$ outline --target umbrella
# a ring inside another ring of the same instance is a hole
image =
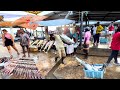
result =
[[[26,22],[26,24],[31,22],[40,21],[46,18],[47,18],[47,16],[43,16],[31,15],[26,15],[28,16],[24,16],[18,19],[13,22],[13,26],[24,24],[23,27],[25,24]]]
[[[39,25],[36,23],[31,23],[29,27],[30,29],[35,30],[36,30],[36,29]]]
[[[28,15],[26,16],[24,16],[14,21],[12,24],[14,26],[26,23],[29,23],[32,17],[33,16]]]
[[[6,21],[2,21],[1,23],[0,21],[0,26],[3,27],[11,27],[12,26],[12,22]]]
[[[41,21],[47,18],[47,16],[42,16],[34,15],[31,20],[31,22]]]
[[[25,28],[29,28],[29,23],[24,23],[19,25],[17,25]]]
[[[19,26],[30,29],[35,30],[38,26],[38,24],[36,23],[26,23],[18,25]]]
[[[65,19],[57,19],[55,20],[42,21],[36,22],[40,25],[45,26],[54,26],[65,25],[70,24],[75,22],[73,20]]]

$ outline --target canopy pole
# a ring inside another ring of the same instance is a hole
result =
[[[89,19],[88,21],[88,27],[89,25]]]
[[[82,48],[82,37],[83,25],[83,16],[84,12],[82,10],[81,14],[81,18],[80,29],[80,48]]]
[[[86,24],[86,27],[88,25],[87,21],[88,22],[86,18],[86,21],[85,20]]]
[[[34,38],[36,35],[35,34],[35,30],[33,30],[33,32]]]
[[[30,27],[30,35],[33,36],[33,32]]]
[[[42,36],[44,39],[44,33],[43,28],[45,27],[41,27],[42,32]]]
[[[38,37],[37,34],[37,29],[36,32],[36,37]]]

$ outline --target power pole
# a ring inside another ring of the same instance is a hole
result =
[[[82,48],[82,37],[83,25],[83,18],[84,12],[82,10],[81,14],[80,23],[81,21],[80,26],[80,48]]]

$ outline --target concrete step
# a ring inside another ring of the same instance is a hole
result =
[[[110,49],[97,48],[93,48],[93,47],[89,49],[89,54],[90,56],[94,56],[107,57],[110,55],[112,50]],[[84,52],[82,50],[78,49],[77,52],[79,54],[84,54]],[[120,52],[119,55],[117,56],[120,56]]]

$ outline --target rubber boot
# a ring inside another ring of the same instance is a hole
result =
[[[57,62],[58,57],[55,57],[55,62]]]
[[[86,53],[84,57],[84,59],[88,59],[88,53]]]
[[[62,57],[62,64],[64,64],[64,61],[65,57]]]

